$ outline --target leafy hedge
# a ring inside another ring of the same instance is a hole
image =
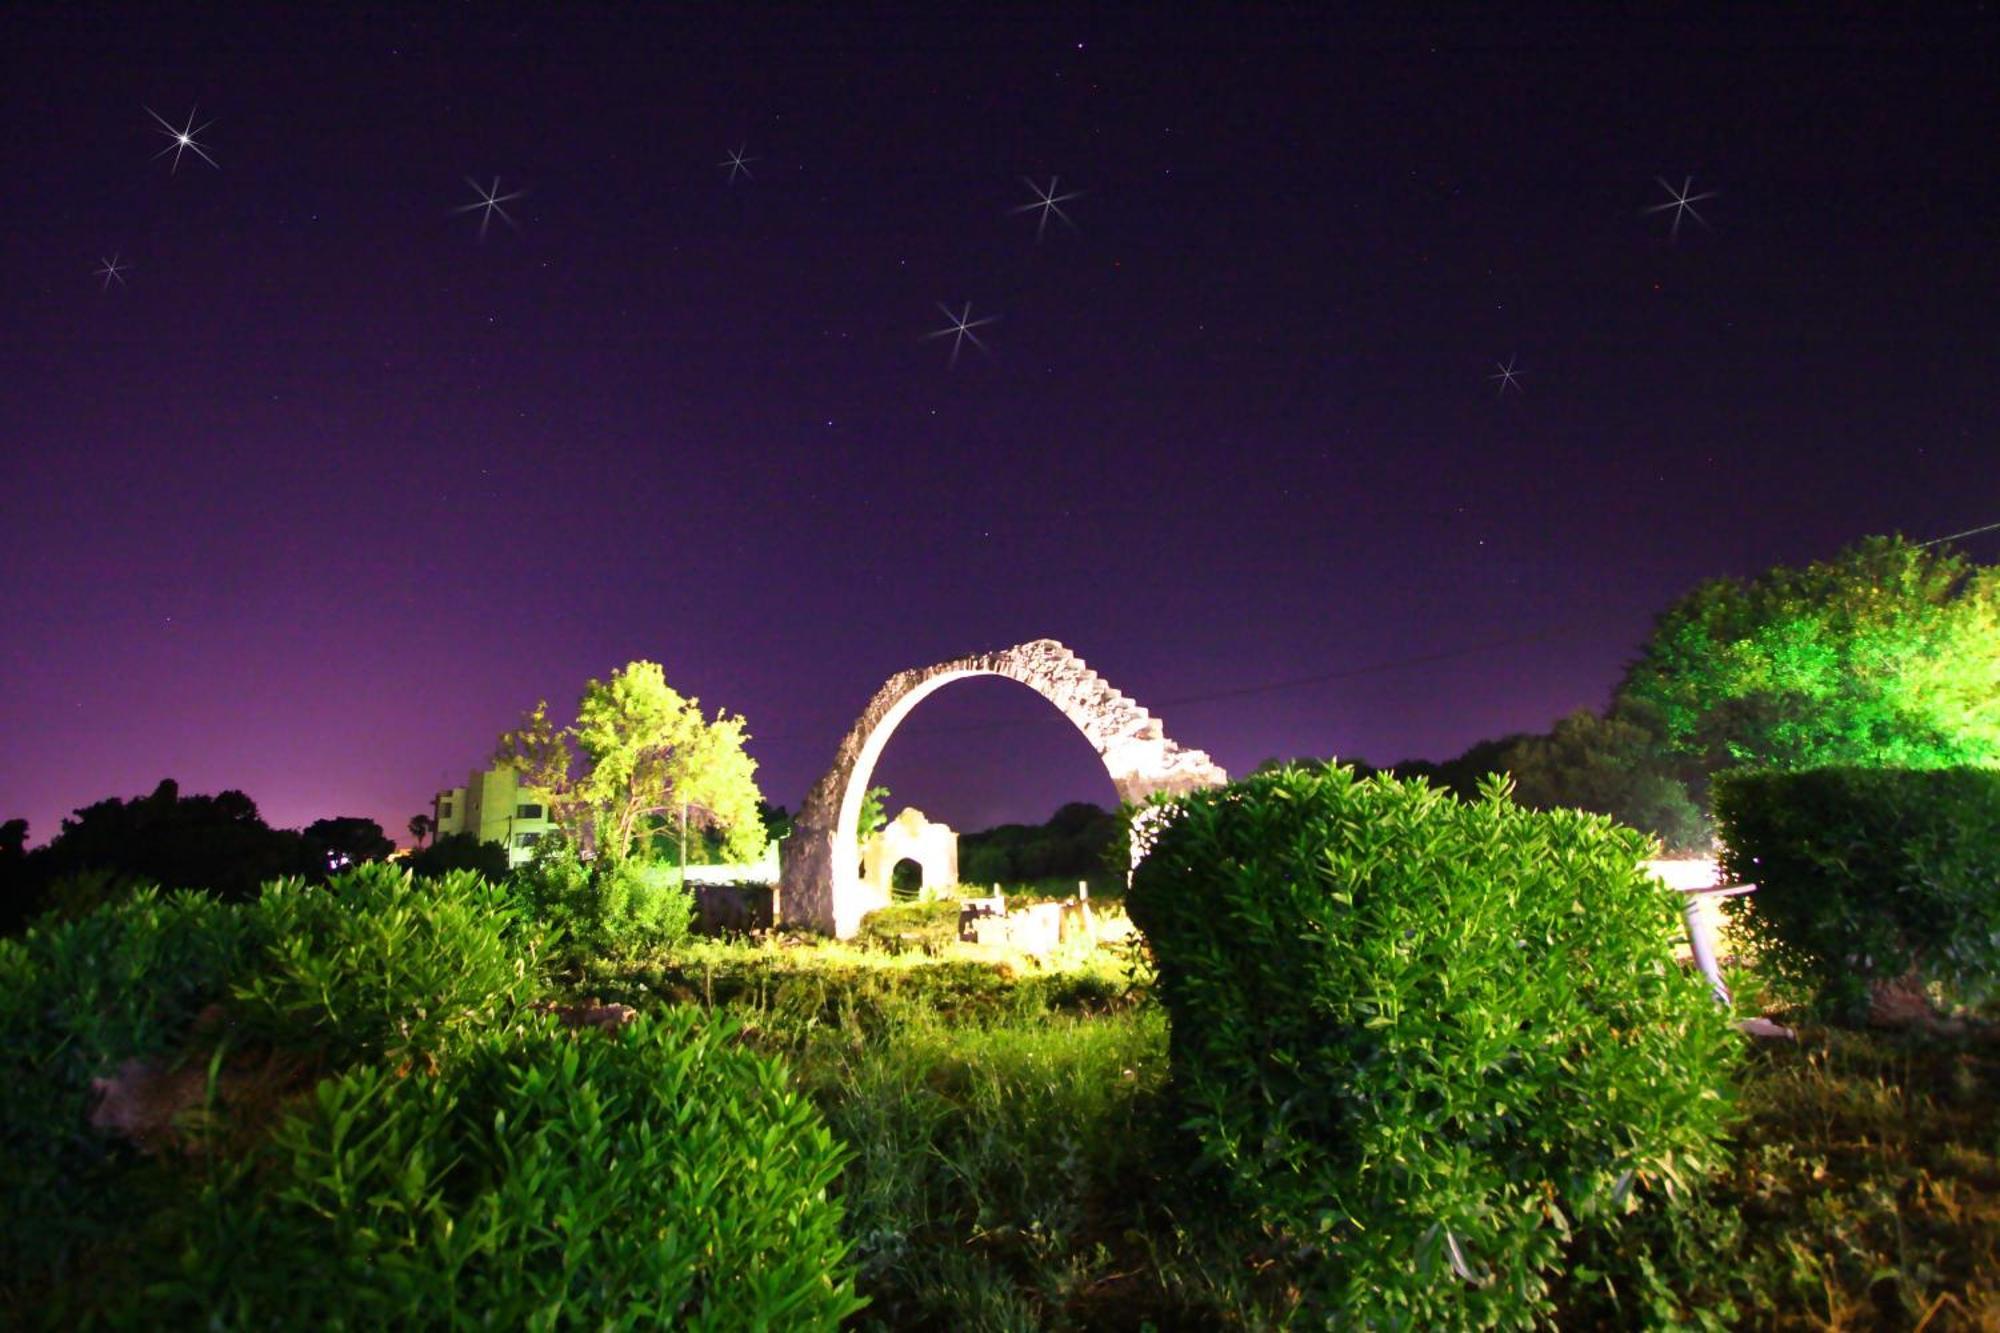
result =
[[[856,1307],[829,1185],[843,1160],[818,1113],[789,1087],[783,1065],[748,1051],[731,1025],[682,1008],[614,1033],[565,1034],[527,1007],[539,991],[535,935],[517,915],[508,892],[461,871],[432,882],[370,866],[316,888],[280,881],[249,904],[147,890],[71,922],[46,918],[19,940],[0,940],[0,1324],[309,1327],[555,1326],[832,1327]],[[112,1078],[131,1117],[92,1127],[93,1079]],[[141,1120],[160,1130],[139,1145],[130,1131]]]
[[[0,1288],[64,1271],[77,1253],[130,1208],[131,1174],[144,1161],[132,1144],[94,1130],[88,1122],[94,1078],[111,1074],[123,1060],[158,1058],[179,1050],[201,1009],[226,996],[231,979],[242,975],[264,944],[259,924],[240,908],[190,890],[164,895],[146,887],[113,906],[68,922],[42,921],[20,938],[0,939]]]
[[[554,1031],[551,1020],[474,1040],[441,1075],[400,1077],[376,1064],[319,1084],[309,1106],[282,1124],[268,1150],[211,1183],[189,1214],[182,1246],[159,1251],[137,1315],[173,1326],[364,1328],[520,1328],[666,1326],[691,1329],[832,1329],[857,1308],[836,1202],[826,1194],[845,1158],[812,1104],[790,1087],[784,1065],[744,1047],[732,1022],[681,1007],[610,1033]]]
[[[375,864],[335,877],[323,888],[291,880],[269,884],[255,902],[227,904],[201,893],[143,890],[75,920],[44,919],[19,939],[0,940],[0,1218],[0,1271],[60,1269],[76,1249],[120,1224],[136,1182],[158,1175],[132,1144],[89,1125],[94,1079],[113,1077],[129,1061],[150,1061],[160,1070],[204,1067],[248,1046],[289,1051],[303,1068],[339,1068],[361,1057],[431,1064],[453,1043],[508,1019],[540,989],[530,947],[503,892],[462,871],[427,884]]]
[[[1517,808],[1494,781],[1470,804],[1422,784],[1334,769],[1288,768],[1177,800],[1134,879],[1128,906],[1152,947],[1171,1028],[1172,1079],[1187,1123],[1235,1204],[1262,1223],[1312,1311],[1340,1327],[1464,1327],[1527,1323],[1553,1312],[1552,1279],[1600,1279],[1632,1214],[1653,1209],[1652,1228],[1697,1225],[1696,1185],[1722,1163],[1736,1037],[1702,981],[1673,964],[1678,905],[1639,869],[1649,840],[1598,816]],[[1672,1315],[1689,1277],[1673,1266],[1702,1246],[1672,1242],[1624,1263],[1656,1313]]]
[[[264,942],[262,956],[232,988],[231,1015],[240,1038],[308,1048],[336,1068],[362,1058],[381,1058],[398,1067],[416,1062],[433,1066],[454,1043],[504,1023],[540,994],[535,937],[507,891],[468,871],[453,871],[436,880],[420,881],[387,865],[369,865],[334,877],[324,890],[293,880],[268,885],[250,913]]]
[[[1734,772],[1718,777],[1715,795],[1725,875],[1759,885],[1757,893],[1731,902],[1737,924],[1756,945],[1760,964],[1781,985],[1800,988],[1824,1014],[1853,1019],[1866,1011],[1872,984],[1914,978],[1940,989],[1947,1000],[1976,1006],[2000,994],[2000,769],[1887,770],[1838,767],[1794,772]]]

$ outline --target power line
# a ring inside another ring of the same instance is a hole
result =
[[[1597,628],[1596,622],[1569,622],[1537,633],[1486,641],[1443,651],[1381,661],[1335,671],[1221,690],[1190,694],[1157,701],[1157,708],[1169,708],[1253,696],[1343,681],[1386,672],[1421,667],[1504,649],[1569,637]],[[935,735],[964,734],[1008,729],[1025,723],[1070,725],[1061,714],[1014,720],[990,720],[949,725],[901,727],[898,734]],[[2000,521],[1917,544],[1921,548],[2000,530]],[[784,734],[758,739],[789,740],[796,737]]]
[[[1228,689],[1191,694],[1143,704],[1150,711],[1276,692],[1435,664],[1504,649],[1573,636],[1597,628],[1593,622],[1570,622],[1538,633],[1485,641],[1454,649],[1375,662],[1335,671]],[[949,725],[898,728],[898,734],[938,735],[971,733],[1008,729],[1025,723],[1071,725],[1065,716],[1058,714],[1013,720],[990,720]]]
[[[1994,522],[1984,526],[1915,544],[1919,547],[1927,547],[1993,531],[2000,530],[2000,522]]]

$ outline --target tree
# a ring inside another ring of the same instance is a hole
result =
[[[438,878],[457,870],[471,870],[493,883],[506,879],[510,871],[507,850],[499,844],[483,841],[475,833],[459,832],[435,838],[428,847],[414,853],[404,862],[413,875],[422,878]]]
[[[310,853],[321,872],[332,873],[364,862],[385,860],[395,851],[395,846],[375,820],[350,816],[321,819],[309,825],[302,835]]]
[[[47,845],[25,854],[15,868],[10,914],[21,921],[46,907],[50,886],[57,881],[88,874],[99,880],[100,897],[116,897],[134,883],[203,890],[234,901],[253,897],[263,883],[285,876],[323,873],[299,833],[269,828],[248,795],[230,789],[214,795],[181,796],[177,783],[166,778],[148,795],[127,800],[110,798],[80,809],[62,820],[57,836]]]
[[[1899,537],[1873,537],[1802,570],[1779,566],[1752,580],[1717,579],[1704,583],[1667,609],[1618,689],[1619,707],[1643,706],[1654,711],[1665,750],[1692,763],[1701,777],[1741,763],[1791,770],[1836,764],[1918,767],[2000,764],[2000,567],[1981,567],[1946,549],[1919,547]]]
[[[26,844],[29,829],[28,820],[16,818],[0,826],[0,934],[12,934],[39,908],[41,895],[39,888],[29,877]]]
[[[857,841],[864,847],[871,836],[885,828],[888,821],[886,813],[886,802],[892,794],[887,786],[871,786],[865,790],[857,821]]]
[[[1708,822],[1689,794],[1687,785],[1675,771],[1644,711],[1635,705],[1624,712],[1604,715],[1583,708],[1557,721],[1549,733],[1515,737],[1496,760],[1516,783],[1515,800],[1536,809],[1570,807],[1608,815],[1627,825],[1653,833],[1671,850],[1706,847],[1712,839]]]
[[[523,727],[502,735],[494,762],[516,768],[524,784],[544,794],[554,819],[579,845],[588,842],[600,856],[624,858],[647,815],[687,813],[692,822],[722,833],[725,852],[732,860],[754,860],[762,851],[764,839],[753,761],[745,751],[745,720],[719,711],[713,720],[704,719],[697,700],[683,697],[666,684],[660,665],[636,660],[604,680],[586,683],[573,727],[556,728],[543,701],[523,717]]]
[[[419,849],[428,838],[436,832],[436,822],[432,814],[420,813],[409,818],[407,828]]]

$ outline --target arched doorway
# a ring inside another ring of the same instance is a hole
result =
[[[804,924],[844,939],[852,935],[864,914],[887,904],[887,892],[863,883],[850,856],[835,851],[854,848],[860,807],[879,756],[901,721],[926,697],[954,681],[985,675],[1015,680],[1046,698],[1076,726],[1097,752],[1122,802],[1139,802],[1155,792],[1181,792],[1225,783],[1228,775],[1202,751],[1184,749],[1166,737],[1158,720],[1114,688],[1060,642],[1043,638],[997,652],[957,659],[896,674],[881,687],[843,740],[828,771],[807,794],[791,835],[781,846],[782,864],[778,911],[780,922]]]
[[[864,844],[859,880],[876,891],[878,897],[885,892],[897,900],[916,899],[924,888],[943,888],[958,881],[958,834],[947,825],[930,821],[920,811],[907,807]],[[907,865],[916,875],[905,895],[900,878]]]

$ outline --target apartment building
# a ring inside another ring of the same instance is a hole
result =
[[[470,773],[467,785],[443,790],[435,795],[433,813],[438,838],[468,831],[483,841],[498,843],[506,849],[510,866],[517,866],[529,860],[536,840],[556,827],[550,816],[548,804],[540,792],[519,785],[517,772],[508,768],[491,768]]]

